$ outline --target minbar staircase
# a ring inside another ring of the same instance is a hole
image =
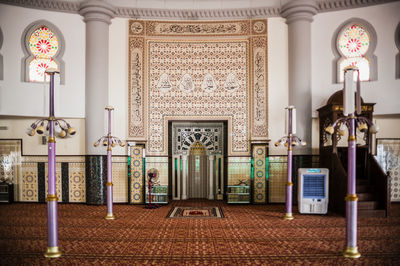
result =
[[[358,217],[386,217],[386,210],[382,209],[379,209],[379,202],[376,198],[376,193],[371,185],[370,187],[368,180],[362,179],[358,179],[356,185],[356,191],[358,199]]]
[[[390,176],[384,173],[374,157],[368,153],[368,149],[357,148],[357,162],[356,171],[357,175],[356,182],[356,192],[358,199],[358,217],[387,217],[390,212]],[[345,215],[345,198],[347,194],[347,148],[338,148],[336,153],[326,153],[320,157],[320,166],[330,169],[329,188],[329,210],[335,212]]]
[[[327,135],[325,129],[335,121],[343,116],[343,90],[339,90],[332,94],[329,98],[326,105],[318,109],[319,117],[319,135],[320,167],[329,168],[329,210],[335,212],[345,215],[345,199],[347,192],[347,147],[340,147],[339,143],[342,137],[337,129],[332,135]],[[387,217],[390,213],[390,176],[385,173],[370,152],[370,142],[372,139],[368,130],[359,134],[364,134],[357,145],[356,152],[356,192],[358,199],[358,217]],[[361,99],[361,116],[372,121],[375,103],[366,103]]]

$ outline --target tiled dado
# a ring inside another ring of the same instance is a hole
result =
[[[250,185],[251,181],[251,157],[228,157],[228,186],[233,186],[243,184]]]
[[[100,186],[96,186],[96,178],[90,178],[91,182],[87,182],[86,161],[85,156],[57,156],[56,161],[56,189],[59,202],[102,204],[106,200],[105,181],[100,184]],[[16,201],[29,202],[45,202],[46,196],[48,189],[48,173],[47,156],[24,156],[22,159],[22,174],[21,181],[17,184],[18,188],[17,190]],[[123,156],[112,156],[112,167],[114,190],[114,202],[119,202],[123,203],[128,201],[127,157]],[[106,159],[104,159],[105,166],[103,165],[102,170],[97,169],[99,163],[89,163],[95,168],[88,172],[94,175],[101,172],[106,181]]]
[[[69,157],[63,156],[57,156],[56,169],[56,191],[59,202],[85,202],[85,165],[83,156],[73,156]],[[22,159],[22,182],[18,183],[17,195],[16,199],[19,201],[28,202],[45,202],[47,191],[48,193],[48,171],[47,156],[24,156]]]
[[[266,145],[253,145],[253,170],[254,168],[253,175],[253,203],[266,203],[267,201],[266,189],[267,185],[266,159],[267,153],[267,149]]]
[[[85,172],[86,176],[86,203],[91,204],[105,204],[107,196],[106,192],[107,172],[107,157],[103,155],[87,155],[85,164],[86,170]],[[127,164],[127,157],[123,156],[112,156],[112,172],[113,194],[113,202],[128,202],[128,180],[127,175],[128,171]]]
[[[117,156],[119,157],[114,156],[113,158],[112,156],[112,162],[113,196],[113,202],[120,203],[127,203],[128,201],[128,172],[127,157],[123,156]]]

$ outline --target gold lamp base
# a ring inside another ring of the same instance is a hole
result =
[[[344,257],[349,258],[358,258],[362,255],[358,252],[358,247],[346,247],[343,253]]]
[[[61,253],[58,246],[54,246],[56,247],[47,247],[47,249],[45,253],[44,254],[45,257],[48,258],[57,258],[61,256]]]
[[[106,217],[104,218],[107,220],[115,220],[115,215],[114,217],[113,213],[107,213]]]
[[[293,213],[286,213],[283,219],[286,220],[293,220],[294,218],[292,214]]]

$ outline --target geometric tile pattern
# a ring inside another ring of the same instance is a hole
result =
[[[253,172],[254,170],[253,176],[254,180],[253,185],[253,203],[266,203],[266,149],[266,145],[253,145]]]
[[[22,183],[19,185],[22,186],[22,191],[20,199],[23,202],[38,202],[38,170],[37,163],[31,162],[23,162],[22,165]]]
[[[130,182],[130,196],[129,203],[140,204],[144,202],[144,198],[143,195],[144,191],[143,182],[143,146],[138,145],[130,147],[131,152],[130,153],[130,170],[131,168],[129,184]]]
[[[269,202],[274,203],[280,203],[285,202],[286,193],[287,173],[287,156],[270,156],[269,159]]]
[[[400,202],[400,139],[377,139],[377,153],[376,158],[378,162],[384,171],[385,173],[389,172],[391,179],[391,202]]]
[[[113,192],[113,202],[120,203],[127,203],[128,201],[128,177],[127,179],[128,173],[128,169],[126,157],[117,157],[113,156],[112,170]],[[117,159],[119,160],[114,160]]]
[[[85,194],[86,188],[85,167],[85,163],[81,162],[76,162],[74,163],[68,163],[69,169],[69,202],[74,202],[79,203],[77,202],[85,203],[86,201],[86,192]]]
[[[249,66],[248,57],[249,44],[248,40],[244,40],[206,41],[148,40],[146,52],[151,55],[148,67],[148,85],[149,89],[147,101],[148,105],[147,113],[148,117],[148,148],[149,154],[160,155],[166,155],[166,117],[183,117],[189,120],[197,116],[201,120],[209,120],[218,117],[232,117],[232,135],[228,135],[232,144],[230,152],[248,153],[249,125],[248,115],[249,111],[249,97],[248,70]],[[211,91],[206,91],[201,87],[208,74],[212,76],[216,87]],[[167,74],[170,88],[166,91],[161,89],[159,84]]]

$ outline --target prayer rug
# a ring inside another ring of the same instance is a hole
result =
[[[222,207],[173,207],[167,216],[167,218],[224,218],[223,212],[221,208]]]

